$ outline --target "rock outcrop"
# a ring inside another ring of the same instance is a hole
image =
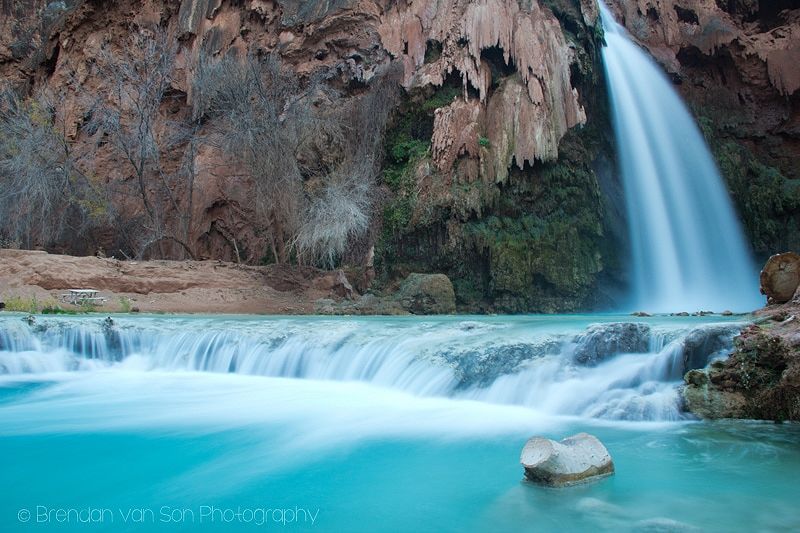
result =
[[[451,314],[456,312],[455,296],[452,284],[448,277],[443,274],[426,274],[412,273],[406,278],[395,292],[381,297],[371,293],[365,294],[356,299],[348,298],[349,301],[337,301],[327,298],[318,300],[315,305],[315,312],[319,314],[342,315],[392,315],[413,314],[422,315]]]
[[[591,481],[614,474],[614,465],[608,450],[596,437],[585,433],[580,433],[557,442],[543,437],[534,437],[527,441],[521,453],[520,460],[527,480],[550,486],[567,486]]]
[[[701,368],[702,352],[724,350],[731,333],[721,326],[711,328],[702,335],[688,335],[684,347],[684,361],[690,363],[684,378],[683,398],[686,410],[702,418],[749,418],[782,421],[787,420],[800,420],[800,317],[800,298],[795,297],[783,304],[775,304],[776,295],[782,301],[796,291],[797,255],[792,253],[771,256],[761,275],[762,292],[768,294],[771,304],[756,312],[757,322],[744,328],[734,340],[733,350],[727,358],[715,360],[706,368]]]
[[[782,304],[792,300],[800,284],[800,255],[792,252],[772,255],[760,273],[760,290],[762,294],[767,295],[767,304]]]
[[[775,318],[784,319],[780,322],[771,321],[746,328],[736,340],[735,349],[728,359],[714,362],[706,370],[693,370],[686,374],[683,394],[687,410],[703,418],[749,418],[781,421],[786,420],[800,420],[800,327],[796,318],[778,314]]]
[[[425,274],[411,273],[401,285],[395,297],[405,309],[414,314],[449,314],[454,313],[456,309],[453,285],[447,276],[443,274]]]

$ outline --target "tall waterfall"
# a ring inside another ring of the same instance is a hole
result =
[[[633,260],[633,304],[638,308],[659,312],[707,309],[749,311],[761,305],[755,268],[744,240],[741,228],[710,152],[689,112],[665,75],[647,53],[630,40],[625,30],[615,22],[609,10],[600,2],[600,10],[607,45],[602,50],[627,204]]]

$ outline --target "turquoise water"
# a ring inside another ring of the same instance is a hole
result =
[[[3,374],[0,378],[0,469],[3,485],[0,501],[0,531],[238,531],[279,529],[321,531],[645,531],[782,531],[800,529],[800,510],[796,505],[796,480],[800,470],[800,426],[741,422],[705,423],[687,419],[657,418],[666,411],[602,411],[597,418],[575,413],[570,402],[541,402],[533,397],[481,395],[478,391],[531,382],[520,375],[550,376],[557,383],[582,382],[641,360],[662,359],[689,329],[720,326],[720,318],[642,319],[657,332],[652,353],[614,355],[609,361],[587,369],[575,365],[566,375],[542,370],[557,361],[568,369],[568,356],[589,324],[632,319],[628,317],[570,317],[495,319],[465,318],[433,320],[361,319],[149,318],[118,320],[114,327],[129,332],[128,343],[140,335],[185,351],[176,340],[178,330],[191,333],[196,350],[203,335],[212,335],[217,344],[201,343],[207,367],[197,369],[187,351],[179,359],[153,358],[152,345],[124,350],[106,338],[107,346],[88,334],[66,342],[75,326],[96,333],[98,319],[52,319],[30,329],[16,317],[0,317]],[[548,489],[523,483],[518,452],[532,434],[560,438],[579,431],[589,431],[605,442],[616,462],[617,475],[596,483],[565,489]],[[479,369],[511,371],[487,384],[441,382],[440,388],[419,388],[418,377],[441,379],[440,358],[427,355],[414,363],[392,366],[404,353],[396,347],[409,338],[422,339],[405,347],[439,353],[444,345],[473,346],[458,357],[485,362],[491,353],[516,354],[499,341],[534,346],[544,336],[556,335],[559,349],[537,353],[513,368],[495,360]],[[321,361],[283,368],[285,375],[275,376],[268,366],[244,366],[245,356],[269,358],[294,349],[297,358],[323,357],[304,344],[308,331],[336,364],[319,371]],[[604,392],[586,391],[586,401],[609,402],[608,391],[624,391],[634,404],[650,396],[647,383],[611,383]],[[342,350],[350,351],[361,366],[388,365],[393,371],[351,373],[354,364],[341,366]],[[358,358],[355,349],[369,339],[379,343],[372,350],[387,353],[386,359]],[[10,372],[14,358],[40,361],[23,372]],[[236,331],[235,350],[215,335],[214,330]],[[288,336],[281,345],[273,340],[275,331]],[[224,371],[214,361],[218,357],[229,361]],[[254,353],[254,341],[269,347]],[[667,371],[662,386],[674,386]]]

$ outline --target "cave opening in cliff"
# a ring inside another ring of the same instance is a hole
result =
[[[679,21],[689,24],[695,25],[699,25],[699,20],[697,15],[695,11],[690,9],[684,8],[678,5],[675,5],[674,8],[677,15]]]
[[[505,51],[497,45],[485,48],[481,52],[481,60],[487,63],[490,67],[492,78],[492,87],[496,88],[501,80],[513,74],[517,71],[513,58],[509,58],[508,62],[506,62]]]
[[[428,39],[426,42],[426,48],[424,58],[424,64],[428,64],[433,63],[439,60],[441,56],[443,50],[443,46],[440,40],[433,39]]]

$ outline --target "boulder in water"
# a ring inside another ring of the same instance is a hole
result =
[[[766,295],[768,304],[782,304],[791,300],[800,285],[800,255],[791,252],[771,256],[760,273],[760,289],[762,294]]]
[[[649,325],[641,323],[610,323],[592,325],[582,334],[575,338],[576,347],[574,354],[575,362],[585,365],[595,365],[612,356],[622,353],[642,353],[648,351],[651,331]]]
[[[454,289],[449,278],[443,274],[429,274],[411,273],[404,281],[395,296],[404,309],[414,314],[450,314],[456,311]]]
[[[521,453],[520,460],[525,472],[526,480],[550,486],[566,486],[590,481],[614,474],[614,466],[610,454],[603,444],[595,436],[585,433],[580,433],[557,442],[543,437],[534,437],[528,440]]]
[[[682,360],[683,366],[681,375],[691,370],[704,368],[715,355],[733,348],[733,339],[739,332],[742,326],[734,325],[712,325],[708,326],[702,326],[694,329],[684,338],[682,350]]]

